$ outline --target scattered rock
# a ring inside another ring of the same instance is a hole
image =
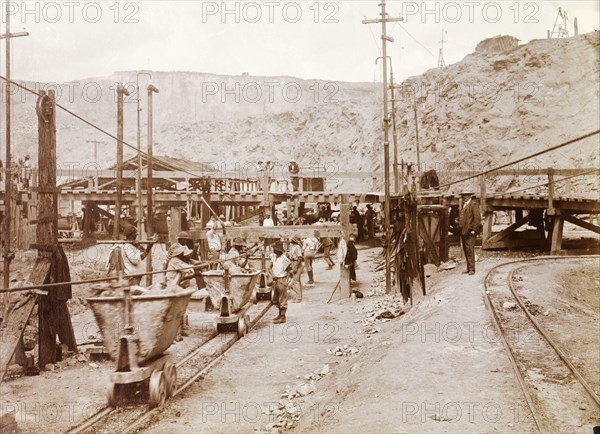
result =
[[[95,369],[99,368],[99,364],[98,366],[97,364],[92,362],[93,363],[89,363],[89,365],[90,367]]]
[[[353,355],[358,353],[360,351],[355,347],[351,347],[347,345],[345,345],[341,347],[337,347],[333,349],[328,349],[327,351],[328,353],[336,356]],[[328,368],[328,365],[325,366]]]
[[[503,303],[503,309],[508,310],[513,310],[517,308],[517,303],[513,302],[511,302],[507,301]]]
[[[426,277],[430,277],[437,272],[437,267],[433,264],[428,264],[424,265],[424,273]]]

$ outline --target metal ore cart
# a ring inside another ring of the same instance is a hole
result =
[[[251,303],[256,303],[256,295],[254,291],[257,281],[261,272],[260,270],[252,271],[248,273],[238,272],[231,273],[227,270],[213,270],[201,273],[204,278],[207,290],[212,302],[215,306],[219,306],[219,315],[217,318],[217,329],[219,333],[237,324],[237,332],[240,337],[244,336],[247,332],[250,321],[249,317],[246,313]]]
[[[133,296],[129,287],[123,287],[121,295],[92,297],[87,299],[100,329],[105,346],[112,359],[116,361],[116,370],[111,373],[107,393],[108,403],[115,407],[120,399],[124,399],[135,384],[143,383],[149,379],[149,402],[152,407],[161,406],[168,397],[173,395],[176,388],[177,378],[176,368],[166,351],[176,338],[192,294],[195,290],[172,291],[168,290]]]

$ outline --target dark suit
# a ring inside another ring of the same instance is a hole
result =
[[[459,219],[459,223],[461,240],[467,263],[467,271],[475,273],[475,246],[476,234],[480,231],[481,225],[481,215],[479,206],[473,198],[460,210]]]

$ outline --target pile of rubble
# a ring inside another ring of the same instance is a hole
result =
[[[359,315],[365,315],[365,318],[361,319],[357,319],[353,322],[360,323],[365,328],[362,333],[369,334],[377,333],[379,330],[373,326],[376,323],[384,323],[403,315],[406,313],[406,306],[402,298],[388,295],[380,299],[375,300],[359,307],[357,309],[355,313]]]
[[[358,353],[359,351],[356,347],[352,347],[348,345],[342,345],[344,346],[339,346],[333,349],[327,349],[328,354],[339,356],[353,355]]]
[[[286,390],[280,397],[277,408],[272,407],[264,412],[272,422],[270,422],[263,428],[255,428],[254,434],[277,434],[283,431],[292,429],[297,425],[301,415],[301,408],[297,402],[299,398],[302,398],[313,393],[317,390],[315,382],[319,380],[331,372],[329,365],[324,365],[322,368],[314,370],[313,372],[304,376],[304,382],[294,385],[286,385]]]

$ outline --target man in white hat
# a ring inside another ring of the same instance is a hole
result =
[[[480,209],[474,198],[474,193],[467,191],[462,191],[461,196],[463,203],[459,215],[459,225],[461,241],[467,264],[467,269],[463,274],[475,275],[475,243],[477,234],[481,229],[481,216]]]

